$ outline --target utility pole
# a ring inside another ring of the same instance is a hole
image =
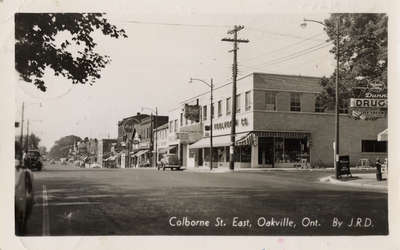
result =
[[[157,168],[158,157],[157,144],[157,133],[158,133],[157,129],[158,125],[157,124],[158,110],[156,106],[155,111],[155,115],[156,113],[155,119],[155,123],[154,127],[152,131],[152,136],[154,132],[154,130],[156,130],[155,133],[155,148],[154,146],[155,150],[155,168]]]
[[[26,152],[28,152],[29,148],[29,120],[27,120],[27,126],[26,141]]]
[[[335,161],[336,179],[340,178],[339,167],[339,157],[340,153],[339,148],[339,99],[339,74],[340,68],[339,55],[340,57],[339,50],[339,45],[340,40],[339,33],[340,21],[340,17],[338,17],[336,21],[337,21],[336,26],[336,56],[337,62],[336,69],[335,90],[335,101],[336,105],[335,120]]]
[[[21,125],[21,134],[20,143],[21,151],[23,152],[24,151],[23,148],[24,150],[23,143],[23,132],[24,116],[24,101],[22,104]],[[23,154],[22,152],[21,154],[21,164],[23,164]]]
[[[210,170],[214,169],[213,168],[213,131],[213,121],[215,110],[215,108],[213,104],[213,90],[214,86],[213,84],[213,80],[211,77],[210,87],[211,85],[210,96]]]
[[[238,39],[237,37],[237,33],[245,27],[241,25],[235,25],[233,29],[228,31],[227,33],[234,36],[232,40],[232,38],[223,38],[222,41],[231,42],[233,42],[233,49],[228,52],[234,52],[233,57],[233,62],[232,73],[233,79],[232,90],[232,94],[231,129],[231,134],[230,157],[230,161],[229,168],[234,171],[234,154],[235,142],[235,138],[236,128],[235,130],[236,122],[236,91],[237,73],[238,69],[237,68],[237,57],[238,43],[247,43],[250,41],[246,39]]]

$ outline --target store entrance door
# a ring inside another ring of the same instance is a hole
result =
[[[199,148],[201,149],[198,149],[198,166],[203,166],[203,149]]]
[[[270,167],[268,168],[274,167],[274,142],[273,138],[267,137],[260,137],[259,140],[259,146],[258,150],[259,150],[258,158],[258,162],[261,168],[262,167]]]

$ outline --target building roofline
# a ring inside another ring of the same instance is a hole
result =
[[[239,81],[246,78],[250,76],[259,75],[278,76],[283,77],[302,78],[309,79],[313,79],[317,80],[318,79],[322,79],[322,77],[311,76],[293,75],[278,74],[274,73],[256,72],[252,72],[238,78],[237,81]],[[207,91],[190,98],[188,98],[178,103],[178,106],[174,108],[169,110],[169,111],[173,111],[180,108],[181,105],[189,102],[194,100],[199,97],[203,96],[211,92],[209,91]],[[232,84],[233,81],[229,81],[229,82],[223,84],[219,86],[214,88],[214,91],[221,88],[226,86],[230,84]]]
[[[196,98],[207,94],[211,92],[210,91],[206,91],[193,97],[186,99],[180,102],[179,101],[178,107],[174,108],[168,111],[172,111],[175,110],[179,108],[179,105],[186,103]],[[229,81],[219,86],[214,88],[214,91],[221,88],[226,86],[230,84],[232,84],[233,81]],[[249,73],[245,75],[238,78],[237,81],[239,81],[252,75],[253,75],[253,73]]]

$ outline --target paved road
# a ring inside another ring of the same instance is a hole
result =
[[[45,167],[43,171],[34,173],[36,202],[28,227],[27,235],[254,235],[357,235],[384,234],[388,233],[387,216],[387,193],[356,188],[319,183],[318,178],[332,173],[321,171],[282,171],[219,173],[196,173],[185,171],[159,171],[152,169],[83,169],[72,167],[54,165]],[[354,222],[360,221],[356,227],[350,225],[352,217]],[[338,229],[338,221],[344,222]]]

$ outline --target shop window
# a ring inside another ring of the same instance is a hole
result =
[[[290,100],[290,111],[299,112],[301,111],[301,109],[300,94],[298,93],[291,93]]]
[[[222,100],[221,100],[219,101],[218,102],[218,117],[222,116]]]
[[[226,158],[225,156],[226,162],[229,162],[230,160],[230,147],[228,146],[229,147],[225,147],[225,152]]]
[[[224,147],[218,147],[217,150],[217,161],[219,162],[223,162],[224,160]]]
[[[231,97],[230,97],[226,99],[226,115],[230,115],[231,114],[231,110],[232,106]]]
[[[275,162],[278,163],[282,163],[286,162],[285,156],[284,145],[284,138],[280,137],[276,137],[275,140]]]
[[[251,161],[251,146],[249,145],[245,145],[243,146],[239,146],[240,152],[240,162],[246,163],[250,163]]]
[[[276,95],[275,93],[267,92],[265,96],[265,100],[266,110],[275,111],[276,111]]]
[[[207,105],[203,106],[203,120],[207,120],[207,106],[205,106]]]
[[[250,110],[251,106],[251,93],[252,92],[249,91],[245,92],[245,109],[246,111]]]
[[[361,143],[362,148],[362,152],[381,153],[387,153],[387,142],[385,141],[367,140],[362,140]]]
[[[239,94],[237,95],[236,96],[236,113],[240,113],[241,107],[240,99],[241,95]]]
[[[210,159],[210,148],[204,148],[204,161],[209,163]],[[212,153],[213,157],[213,165],[216,164],[216,163],[218,159],[218,153],[217,148],[213,147]]]
[[[284,162],[288,162],[292,163],[299,162],[300,160],[300,155],[302,154],[301,145],[301,139],[290,139],[286,138],[284,144],[285,151],[284,156]]]

